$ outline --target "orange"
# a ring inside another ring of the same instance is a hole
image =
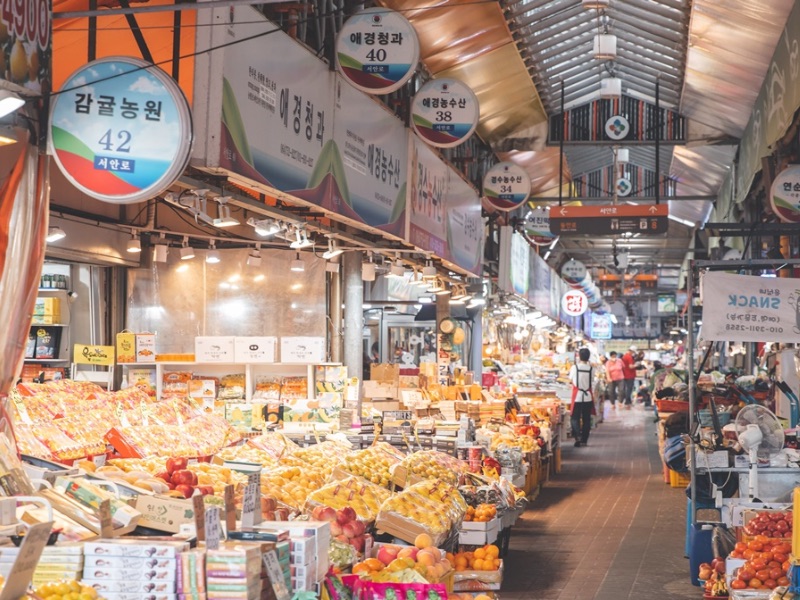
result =
[[[492,558],[498,558],[499,556],[499,548],[495,545],[494,544],[490,544],[485,547],[486,552],[486,556]]]
[[[433,545],[432,537],[425,533],[421,533],[416,537],[414,541],[414,545],[419,549],[423,549]]]
[[[456,569],[462,568],[461,569],[461,570],[466,569],[469,563],[468,564],[468,560],[465,556],[461,555],[459,555],[455,557],[455,565]]]
[[[455,557],[452,553],[448,552],[447,551],[445,559],[449,562],[451,566],[455,565]]]
[[[383,569],[384,565],[379,559],[375,558],[369,558],[362,562],[369,570],[374,571],[379,571]]]
[[[487,554],[487,552],[485,548],[477,548],[474,552],[474,557],[477,559],[482,559],[486,558]]]
[[[472,566],[473,570],[481,571],[484,570],[484,562],[481,558],[476,558],[473,563]]]
[[[364,562],[360,562],[353,565],[352,569],[352,573],[355,574],[368,573],[372,571]]]

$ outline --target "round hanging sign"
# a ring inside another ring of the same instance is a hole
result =
[[[522,205],[529,198],[531,186],[530,177],[522,167],[512,162],[500,162],[491,167],[484,176],[483,183],[483,193],[488,202],[493,208],[503,211],[511,211]]]
[[[411,119],[414,130],[425,141],[433,146],[446,148],[457,146],[470,137],[477,127],[479,115],[479,102],[473,91],[465,84],[455,79],[443,78],[429,81],[421,87],[413,99]]]
[[[629,195],[632,191],[632,185],[629,179],[621,177],[617,179],[615,186],[617,195],[624,197]]]
[[[336,66],[341,75],[354,87],[369,94],[387,94],[400,88],[413,75],[419,60],[419,43],[415,30],[408,20],[399,13],[385,8],[376,7],[362,10],[348,19],[336,37]]]
[[[627,137],[630,131],[630,126],[628,120],[624,117],[620,115],[615,115],[606,120],[605,127],[606,135],[611,139],[617,141],[621,140]]]
[[[563,296],[561,302],[561,306],[562,312],[569,316],[579,316],[585,313],[588,308],[588,300],[586,294],[582,291],[577,289],[573,289],[566,292]]]
[[[528,237],[529,241],[537,245],[547,245],[552,244],[556,237],[550,230],[550,223],[549,208],[542,206],[530,210],[525,218],[523,225],[523,230]]]
[[[562,265],[561,274],[562,276],[568,284],[573,285],[582,281],[586,278],[587,272],[586,266],[582,262],[571,259]]]
[[[800,223],[800,165],[790,165],[778,174],[773,181],[770,192],[770,201],[772,209],[781,221],[791,223]]]
[[[188,162],[193,138],[191,114],[188,103],[179,86],[162,70],[142,60],[130,57],[111,57],[91,62],[75,71],[54,98],[51,110],[48,141],[49,149],[64,176],[81,191],[90,197],[113,204],[135,203],[150,199],[170,186],[183,172]]]

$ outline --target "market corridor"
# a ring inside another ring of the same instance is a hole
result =
[[[690,585],[688,560],[684,556],[686,497],[683,489],[672,488],[663,481],[652,409],[639,406],[629,410],[613,411],[591,434],[588,447],[574,448],[571,440],[564,441],[562,472],[550,479],[513,529],[501,596],[502,600],[637,600],[656,597],[662,600],[701,599],[702,589]]]

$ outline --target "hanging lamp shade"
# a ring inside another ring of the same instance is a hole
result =
[[[589,10],[600,10],[608,8],[611,0],[582,0],[582,8]]]
[[[621,96],[621,88],[622,82],[620,78],[614,77],[601,79],[600,84],[600,98],[617,98]]]
[[[594,36],[593,49],[593,55],[595,59],[604,60],[612,60],[616,58],[617,54],[617,36],[612,34],[598,34]]]

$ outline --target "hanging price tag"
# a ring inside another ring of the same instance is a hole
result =
[[[199,494],[192,497],[193,513],[194,522],[197,539],[199,541],[206,541],[205,516],[205,507],[203,497]]]
[[[234,493],[234,485],[225,485],[224,492],[225,517],[226,531],[233,531],[236,527],[236,517]]]
[[[105,539],[114,537],[110,500],[103,500],[100,504],[98,510],[98,516],[100,523],[100,537]]]
[[[260,500],[260,473],[253,473],[248,476],[248,484],[246,485],[243,497],[242,520],[242,527],[252,527],[261,522],[262,518]]]
[[[206,548],[210,550],[215,550],[219,548],[221,535],[220,508],[215,506],[213,507],[208,507],[204,512],[204,519],[206,538]]]
[[[263,561],[277,600],[290,600],[290,594],[286,587],[283,571],[278,560],[274,550],[270,550],[263,555]]]

